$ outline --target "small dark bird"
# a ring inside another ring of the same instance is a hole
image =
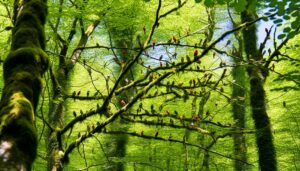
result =
[[[269,30],[266,28],[265,27],[265,31],[268,35]]]
[[[200,39],[199,44],[201,47],[203,39]],[[195,48],[197,45],[198,44],[195,44]]]
[[[166,115],[169,116],[170,116],[170,112],[168,111],[166,111]]]
[[[143,29],[144,34],[146,34],[146,26],[144,26]]]
[[[77,115],[75,111],[73,111],[73,116],[76,117],[77,117]]]
[[[78,91],[77,94],[77,96],[80,96],[81,91]]]
[[[144,136],[144,131],[142,130],[140,135],[143,136]]]
[[[157,138],[159,133],[158,130],[155,134],[155,138]]]
[[[87,126],[87,131],[90,132],[91,130],[90,126],[88,124]]]
[[[225,47],[226,47],[231,44],[231,40],[228,40],[226,43]]]
[[[87,97],[89,97],[90,91],[87,91]]]
[[[198,56],[198,50],[196,48],[194,52],[194,57]]]
[[[163,55],[161,55],[159,59],[161,61],[163,57]]]
[[[275,67],[274,62],[271,67],[271,70],[274,71],[275,69]]]
[[[178,115],[178,112],[176,110],[174,111],[175,115]]]
[[[283,101],[283,107],[286,107],[286,103],[287,102]]]
[[[154,40],[152,44],[153,50],[155,48],[156,42]]]
[[[142,48],[143,45],[142,46],[141,35],[139,34],[137,35],[137,39],[136,40],[140,48]],[[146,33],[144,32],[146,34]],[[144,27],[145,28],[145,27]],[[144,31],[145,31],[145,30]]]
[[[220,93],[221,91],[223,94],[224,90],[222,86],[220,89]]]
[[[126,49],[122,49],[122,55],[125,56],[127,55],[127,53]]]
[[[186,56],[187,62],[191,62],[191,61],[189,57],[190,56]]]
[[[126,105],[126,104],[125,100],[121,100],[120,103],[122,107]]]
[[[150,109],[151,107],[151,113],[154,114],[155,112],[154,105],[152,103]]]
[[[269,57],[271,53],[271,49],[269,47],[268,51]]]
[[[209,116],[210,114],[209,109],[206,113],[206,116]]]
[[[170,118],[170,125],[174,125],[174,123],[173,119]]]
[[[172,39],[175,44],[177,41],[177,40],[175,36],[173,36]]]

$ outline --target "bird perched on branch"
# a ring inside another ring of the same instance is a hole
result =
[[[198,56],[198,50],[196,48],[194,51],[194,57]]]
[[[126,104],[125,100],[121,100],[120,103],[122,107],[126,105]]]

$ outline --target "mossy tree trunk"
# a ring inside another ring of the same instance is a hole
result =
[[[232,86],[232,99],[234,99],[233,103],[232,104],[232,112],[235,123],[235,128],[236,134],[233,135],[234,147],[234,153],[235,157],[240,160],[235,160],[234,165],[236,171],[246,171],[247,169],[247,164],[245,163],[247,160],[247,154],[246,139],[244,134],[238,132],[241,132],[241,130],[245,129],[245,112],[246,80],[246,70],[245,66],[241,65],[238,64],[243,61],[243,57],[242,55],[243,51],[242,44],[242,39],[239,37],[237,37],[238,41],[238,49],[234,49],[233,54],[235,56],[234,59],[235,66],[232,70],[232,76],[235,81]],[[245,162],[240,162],[243,161]]]
[[[47,11],[46,0],[31,0],[21,1],[15,0],[14,7],[14,27],[12,31],[12,42],[10,52],[5,61],[3,66],[4,86],[0,106],[0,120],[1,124],[0,129],[0,165],[2,170],[30,170],[32,163],[36,157],[37,149],[37,139],[36,130],[34,125],[35,119],[35,113],[42,86],[41,78],[48,66],[48,58],[44,51],[45,45],[44,26],[46,19]]]
[[[114,41],[115,46],[122,49],[116,51],[114,59],[117,65],[117,74],[122,72],[125,66],[128,61],[132,60],[133,56],[135,55],[133,51],[129,50],[135,45],[133,45],[134,33],[135,33],[134,29],[128,28],[125,27],[121,30],[112,29],[108,28],[112,35],[111,40],[112,44]],[[114,136],[113,134],[108,143],[110,147],[107,155],[112,158],[117,158],[122,160],[126,155],[126,150],[128,139],[128,135],[122,135]],[[134,95],[136,93],[132,87],[129,91],[122,93],[116,98],[118,102],[116,103],[118,108],[122,108],[123,102],[128,103]],[[124,171],[125,167],[124,163],[119,161],[111,161],[106,168],[107,171],[115,171],[113,170]],[[128,73],[123,77],[120,83],[120,87],[125,86],[131,82],[134,81],[134,77],[135,73],[134,69],[130,69]],[[128,130],[128,125],[120,118],[117,122],[113,122],[110,129],[117,130],[124,130],[122,131]]]
[[[257,48],[256,26],[254,25],[250,27],[243,30],[244,45],[246,54],[247,60],[249,64],[248,73],[250,81],[250,100],[253,118],[256,130],[256,142],[258,150],[259,162],[260,170],[265,171],[276,171],[277,169],[276,153],[275,148],[273,142],[273,137],[271,131],[271,126],[269,118],[266,109],[266,101],[264,88],[263,84],[266,76],[266,71],[261,65],[263,62],[263,57],[261,53]],[[241,18],[242,22],[248,22],[252,21],[256,19],[255,5],[256,1],[252,0],[248,0],[248,8],[241,13]]]

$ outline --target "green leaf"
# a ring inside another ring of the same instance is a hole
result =
[[[282,16],[285,12],[285,3],[283,2],[278,2],[278,10],[277,14],[280,16]]]
[[[299,21],[300,21],[299,19],[294,21],[291,23],[291,28],[293,29],[297,29],[299,27],[300,23]]]
[[[202,1],[200,0],[195,0],[195,3],[200,3]]]
[[[277,19],[273,21],[275,24],[278,24],[283,22],[283,20],[281,19]]]
[[[290,18],[290,16],[286,15],[282,17],[284,18],[282,19],[289,20]]]
[[[277,38],[279,39],[282,39],[286,37],[286,34],[280,34],[280,36],[279,34]]]
[[[208,7],[212,7],[214,5],[214,1],[212,0],[205,0],[204,3],[204,5]]]
[[[262,20],[266,22],[268,21],[268,17],[263,17]]]
[[[270,12],[275,12],[277,10],[274,8],[269,9],[271,10],[267,10]]]
[[[293,31],[289,33],[287,37],[289,38],[287,39],[291,39],[295,37],[296,36],[296,32],[294,31]]]
[[[221,0],[217,0],[218,4],[223,5],[221,4],[225,4],[225,1],[227,2],[229,0]]]
[[[295,17],[299,17],[299,11],[294,11],[296,12],[292,13],[292,16]]]
[[[236,11],[241,12],[245,10],[246,8],[247,3],[246,0],[238,0],[238,1],[234,3],[234,8],[235,6]]]
[[[287,27],[283,29],[283,32],[288,33],[292,30],[291,29],[290,27]]]
[[[267,16],[273,14],[269,12],[267,12],[263,14]]]
[[[277,2],[277,1],[272,0],[270,4],[268,5],[271,7],[275,7]]]

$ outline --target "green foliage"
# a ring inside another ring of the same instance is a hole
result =
[[[48,1],[49,13],[46,28],[46,36],[30,28],[26,28],[17,32],[18,27],[14,28],[14,35],[28,33],[26,39],[12,39],[19,46],[26,45],[27,47],[10,53],[4,65],[4,74],[11,73],[15,69],[9,68],[16,62],[31,71],[32,62],[43,71],[47,68],[47,56],[40,48],[33,49],[34,44],[46,38],[49,60],[55,74],[70,74],[69,79],[63,80],[63,84],[54,89],[48,74],[44,77],[46,85],[37,115],[36,126],[39,136],[38,158],[34,164],[34,170],[47,167],[47,160],[42,157],[47,155],[47,133],[43,130],[53,123],[46,115],[58,111],[62,113],[65,125],[51,128],[55,131],[51,138],[61,138],[61,151],[54,156],[58,159],[69,157],[69,164],[64,166],[66,170],[76,170],[88,168],[92,170],[112,170],[116,163],[122,165],[124,170],[204,170],[206,160],[209,170],[233,170],[233,134],[245,134],[248,150],[249,170],[258,170],[254,125],[250,116],[249,97],[249,86],[242,87],[238,81],[233,79],[232,69],[247,67],[252,64],[262,67],[282,41],[288,38],[292,40],[287,42],[266,68],[269,74],[265,84],[268,110],[271,121],[275,144],[277,150],[279,170],[292,170],[300,165],[295,159],[299,158],[299,144],[293,137],[299,136],[297,126],[299,119],[291,118],[297,116],[299,99],[294,96],[299,92],[299,72],[297,72],[299,48],[295,42],[299,41],[298,32],[294,32],[299,26],[297,13],[298,3],[289,4],[289,2],[261,1],[253,1],[249,8],[258,10],[262,16],[249,16],[251,20],[264,16],[265,21],[271,20],[274,25],[272,29],[261,20],[257,30],[260,42],[252,42],[247,50],[252,52],[265,38],[264,26],[272,32],[260,52],[264,52],[260,59],[251,61],[241,60],[234,64],[238,43],[231,36],[240,35],[245,30],[253,29],[246,39],[251,39],[256,32],[254,27],[243,27],[235,32],[230,33],[204,55],[194,61],[196,49],[199,56],[205,50],[204,43],[208,46],[233,27],[240,27],[239,13],[247,8],[247,0],[189,1],[163,0],[159,15],[166,15],[159,19],[158,25],[154,26],[158,0],[123,0],[91,1],[79,0],[60,3],[56,1]],[[245,107],[245,129],[236,128],[237,121],[232,116],[233,104]],[[146,48],[141,51],[137,37],[141,36],[141,43],[145,43],[153,27],[155,30]],[[233,85],[245,91],[245,95],[231,98]],[[121,80],[104,109],[102,105],[117,82],[119,76]],[[67,70],[61,69],[74,64],[71,59],[75,53],[80,55],[74,68]],[[0,39],[1,54],[8,53],[7,42]],[[31,79],[29,74],[18,75],[34,85],[41,80]],[[89,36],[84,34],[96,21],[101,21]],[[122,75],[122,71],[136,58],[133,69]],[[32,27],[40,17],[27,20],[26,25]],[[232,27],[227,11],[227,4],[235,23]],[[87,41],[86,47],[79,46],[83,36]],[[215,14],[214,20],[212,16],[205,10],[214,10]],[[66,156],[62,156],[73,145],[74,149]],[[9,32],[5,31],[0,33],[6,40]],[[207,35],[210,31],[214,34],[208,43]],[[217,24],[212,29],[209,17]],[[36,42],[25,42],[29,38],[34,38]],[[63,104],[55,108],[49,104]],[[0,13],[3,13],[4,6],[0,6]],[[32,17],[28,12],[23,18]],[[10,25],[7,21],[0,28]],[[31,75],[40,75],[32,70]],[[278,13],[275,17],[269,17],[273,13]],[[118,153],[115,147],[122,147]],[[44,28],[36,25],[37,30]],[[60,63],[62,57],[66,63]],[[59,93],[57,98],[51,95]],[[291,144],[288,148],[283,144]],[[125,56],[128,60],[121,61]],[[59,75],[56,79],[63,79]],[[39,87],[32,87],[38,91]],[[228,71],[222,76],[225,69]],[[275,28],[277,32],[273,37]],[[247,83],[250,78],[245,78]],[[109,120],[114,117],[119,119]],[[179,4],[184,4],[181,8]]]
[[[247,1],[245,0],[237,0],[239,1],[235,1],[233,4],[234,7],[237,12],[241,12],[245,10],[247,5]],[[249,9],[251,9],[250,7]]]
[[[204,5],[208,7],[212,7],[214,5],[214,1],[212,0],[204,0]]]

